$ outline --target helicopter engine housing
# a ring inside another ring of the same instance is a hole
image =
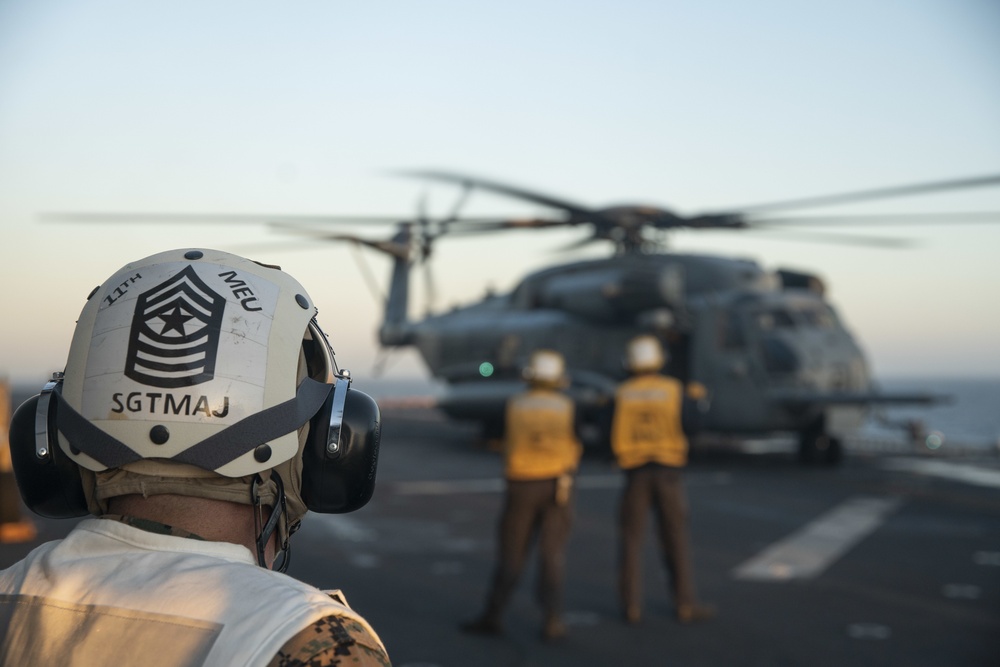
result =
[[[683,267],[674,265],[640,266],[631,267],[612,267],[605,270],[586,273],[571,273],[551,276],[538,287],[531,304],[535,308],[559,310],[587,319],[599,321],[611,321],[632,320],[643,312],[658,309],[678,309],[684,305],[684,282]]]

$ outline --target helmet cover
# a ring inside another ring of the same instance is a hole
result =
[[[125,266],[92,293],[79,318],[70,349],[61,398],[86,421],[124,446],[131,461],[170,462],[171,477],[204,477],[206,470],[231,479],[261,473],[294,458],[299,450],[299,416],[262,442],[252,442],[236,455],[223,457],[198,443],[225,439],[225,430],[243,421],[242,439],[246,440],[247,418],[296,400],[299,385],[302,345],[317,309],[302,286],[285,272],[222,251],[182,249],[160,253]],[[96,472],[120,466],[104,461],[86,437],[60,430],[60,447],[81,467]]]

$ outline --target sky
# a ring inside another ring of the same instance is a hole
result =
[[[424,196],[432,213],[444,214],[455,200],[454,189],[392,175],[399,169],[441,168],[507,181],[592,205],[639,201],[691,212],[823,194],[1000,173],[1000,4],[986,0],[664,1],[511,0],[503,3],[303,0],[282,3],[94,0],[0,0],[0,301],[0,376],[39,385],[65,362],[74,323],[90,290],[128,262],[169,248],[197,246],[229,250],[282,266],[310,290],[342,364],[361,377],[374,371],[380,305],[366,287],[362,265],[386,283],[389,261],[339,244],[301,244],[262,225],[71,224],[40,221],[44,212],[108,212],[413,215]],[[825,278],[831,300],[863,347],[877,376],[1000,376],[1000,225],[949,224],[859,231],[914,240],[906,250],[809,243],[753,232],[678,232],[669,239],[674,250],[751,258],[768,268],[804,268]],[[568,254],[556,250],[580,237],[580,231],[547,231],[438,241],[433,266],[438,308],[474,301],[488,288],[508,290],[527,272],[550,264],[608,253],[599,246]],[[1000,211],[1000,187],[811,211],[815,213],[868,212]],[[525,213],[523,204],[477,193],[466,213]],[[420,359],[410,351],[390,358],[389,377],[424,377]],[[426,308],[417,281],[411,311],[415,317]]]

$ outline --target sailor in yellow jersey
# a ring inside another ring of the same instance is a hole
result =
[[[557,352],[540,350],[534,353],[524,374],[529,384],[529,390],[510,399],[506,409],[504,452],[506,499],[499,521],[497,562],[485,610],[477,619],[462,626],[465,631],[484,634],[499,634],[502,630],[502,615],[524,567],[534,536],[538,538],[540,563],[538,592],[543,615],[542,637],[548,640],[561,638],[566,632],[561,613],[565,552],[571,524],[571,499],[573,478],[583,449],[576,434],[574,403],[559,390],[565,383],[564,360]]]
[[[684,623],[710,619],[715,610],[697,602],[688,546],[687,509],[680,470],[687,464],[688,443],[682,422],[698,414],[698,405],[708,395],[702,384],[690,383],[686,390],[679,380],[660,374],[666,360],[666,354],[656,337],[645,335],[633,339],[628,345],[626,363],[633,376],[621,384],[616,393],[611,442],[617,463],[625,471],[626,481],[620,504],[620,555],[619,592],[625,620],[631,624],[639,623],[642,613],[641,550],[647,512],[652,506],[658,519],[658,535],[669,576],[678,620]]]

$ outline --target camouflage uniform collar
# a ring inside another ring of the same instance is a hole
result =
[[[125,515],[105,514],[98,517],[102,519],[118,521],[127,525],[149,532],[157,534],[173,536],[202,541],[207,541],[203,537],[185,530],[172,526],[151,520]]]

